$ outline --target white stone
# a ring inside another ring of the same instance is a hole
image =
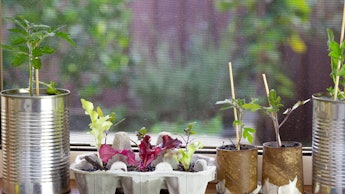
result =
[[[118,161],[117,161],[113,163],[110,168],[110,171],[120,171],[127,172],[127,166],[124,162]]]

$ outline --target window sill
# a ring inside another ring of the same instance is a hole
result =
[[[216,187],[215,183],[209,183],[205,194],[212,194],[217,193],[216,191]],[[71,185],[70,183],[71,190],[70,194],[79,194],[79,191],[74,180],[71,180]],[[307,194],[311,194],[312,192],[312,187],[310,185],[306,185],[304,188],[305,193]],[[2,193],[2,188],[3,186],[2,179],[0,179],[0,193]]]
[[[304,184],[307,185],[311,185],[312,183],[312,156],[309,154],[305,154],[303,157],[303,164]],[[76,156],[84,153],[88,151],[73,151],[73,149],[70,153],[70,161],[72,164],[75,160]],[[259,151],[258,164],[258,168],[259,166],[258,173],[258,177],[262,177],[261,176],[262,156]],[[211,157],[215,157],[215,152],[214,148],[213,151],[209,151],[211,150],[210,148],[208,151],[202,152],[200,153],[207,155]],[[0,150],[0,163],[2,164],[2,150]],[[0,167],[0,178],[2,178],[2,165]],[[74,176],[72,172],[70,177],[73,181],[74,177]]]

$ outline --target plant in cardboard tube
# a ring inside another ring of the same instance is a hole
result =
[[[277,146],[282,148],[282,144],[280,136],[280,129],[287,120],[291,114],[294,110],[310,101],[310,99],[309,99],[302,101],[298,101],[290,108],[286,109],[283,113],[285,117],[282,122],[279,122],[278,117],[278,113],[281,107],[283,107],[283,104],[281,104],[281,100],[280,96],[278,96],[275,90],[272,88],[269,92],[268,97],[269,106],[267,107],[263,107],[264,110],[271,119],[273,122],[274,127],[276,136]]]
[[[245,140],[246,138],[251,145],[253,142],[253,134],[257,131],[253,128],[247,127],[246,128],[243,122],[243,120],[244,114],[246,110],[251,110],[249,111],[254,112],[262,108],[261,107],[257,102],[257,99],[253,99],[249,102],[247,103],[245,99],[224,99],[226,100],[216,102],[216,104],[227,105],[220,110],[222,110],[231,109],[229,108],[235,109],[234,113],[236,113],[235,119],[233,122],[233,126],[236,127],[236,132],[238,129],[238,134],[236,134],[236,136],[237,140],[235,145],[236,149],[240,150],[242,136]]]

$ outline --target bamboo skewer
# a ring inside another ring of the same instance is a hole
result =
[[[232,98],[234,101],[235,97],[234,82],[233,80],[232,65],[230,61],[229,64],[229,72],[230,78],[231,92]],[[236,131],[236,147],[239,151],[240,147],[239,143],[240,139],[238,125],[237,124],[235,125]],[[236,107],[233,108],[234,114],[234,119],[237,120],[238,120],[237,111]]]
[[[343,15],[342,22],[341,33],[339,45],[340,43],[341,45],[344,39],[344,34],[345,18],[345,0],[344,0]],[[339,83],[339,79],[340,79],[339,75],[336,75],[336,80],[334,88],[334,100],[337,100],[338,91]],[[338,61],[337,70],[338,72],[341,66],[341,61],[340,58]],[[345,91],[345,88],[344,89]]]
[[[274,120],[273,122],[276,135],[276,140],[278,144],[279,147],[283,146],[282,145],[282,144],[279,133],[279,125],[277,119],[276,121],[277,117],[276,113],[273,113],[272,111],[271,116]],[[265,89],[268,101],[270,106],[271,106],[269,99],[269,88],[267,82],[266,75],[264,74],[262,74],[263,79],[265,87]]]
[[[35,70],[35,78],[36,82],[35,80],[36,84],[36,96],[39,96],[39,72],[38,71],[40,70],[36,69]]]

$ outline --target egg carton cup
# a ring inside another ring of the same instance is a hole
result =
[[[215,179],[216,169],[214,158],[204,156],[195,154],[193,158],[197,172],[187,172],[174,170],[170,164],[166,162],[162,162],[156,165],[155,171],[144,172],[132,171],[126,171],[126,164],[120,161],[115,162],[111,167],[110,170],[104,171],[93,171],[93,172],[82,170],[85,161],[77,158],[76,162],[71,165],[70,169],[74,172],[76,183],[80,193],[87,194],[114,194],[118,190],[122,190],[126,194],[159,194],[161,190],[167,189],[170,194],[198,194],[205,193],[208,183],[209,182]]]

